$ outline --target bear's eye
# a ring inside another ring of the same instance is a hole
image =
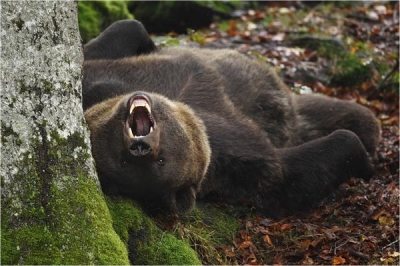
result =
[[[159,159],[158,157],[157,164],[158,164],[162,166],[165,165],[165,158],[164,157],[160,157]]]

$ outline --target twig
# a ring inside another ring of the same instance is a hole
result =
[[[348,249],[348,250],[350,254],[354,256],[362,259],[369,260],[370,258],[370,256],[366,254],[359,252],[351,248]]]
[[[396,240],[388,244],[383,247],[382,246],[382,250],[400,241],[399,240],[399,239]]]
[[[380,84],[378,88],[379,91],[382,90],[382,89],[386,82],[389,77],[394,74],[397,69],[398,72],[399,68],[399,60],[397,60],[395,65],[391,71],[386,75]]]

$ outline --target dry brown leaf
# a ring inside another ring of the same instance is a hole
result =
[[[239,249],[246,249],[252,245],[252,242],[250,241],[244,241],[240,244]]]
[[[230,250],[225,250],[225,256],[231,258],[232,258],[236,257],[236,253]]]
[[[332,264],[335,265],[340,265],[345,263],[346,261],[346,259],[340,256],[336,257],[334,257],[332,261]]]
[[[391,216],[380,216],[378,220],[380,224],[390,226],[394,225],[395,221]]]
[[[314,263],[313,259],[307,256],[301,261],[301,264],[306,265],[310,265],[314,264]]]
[[[312,244],[311,240],[307,240],[297,243],[297,245],[299,248],[306,249]]]
[[[281,232],[289,230],[293,227],[292,226],[291,224],[283,224],[280,226],[280,230]]]
[[[270,245],[270,246],[274,246],[273,245],[272,241],[269,235],[265,235],[264,238],[264,242]]]

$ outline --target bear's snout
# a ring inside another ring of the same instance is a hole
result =
[[[138,157],[150,155],[152,153],[152,149],[148,143],[141,141],[137,141],[136,143],[132,144],[130,148],[129,147],[130,154],[131,154]]]

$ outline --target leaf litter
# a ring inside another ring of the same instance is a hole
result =
[[[331,264],[335,265],[350,264],[376,264],[399,265],[399,53],[399,2],[353,2],[340,4],[276,1],[267,3],[258,10],[239,10],[234,13],[235,17],[228,21],[211,24],[209,29],[190,33],[190,40],[184,40],[184,45],[235,49],[250,57],[267,63],[276,69],[287,85],[298,93],[318,93],[358,103],[371,109],[382,129],[382,137],[378,150],[378,157],[375,162],[377,174],[368,182],[354,178],[344,184],[331,196],[326,199],[311,211],[277,220],[252,214],[240,219],[241,229],[233,239],[231,245],[217,247],[227,263],[256,265],[261,264]],[[343,58],[336,58],[329,51],[338,51]],[[362,79],[349,81],[358,75]],[[340,61],[347,61],[344,67]]]

